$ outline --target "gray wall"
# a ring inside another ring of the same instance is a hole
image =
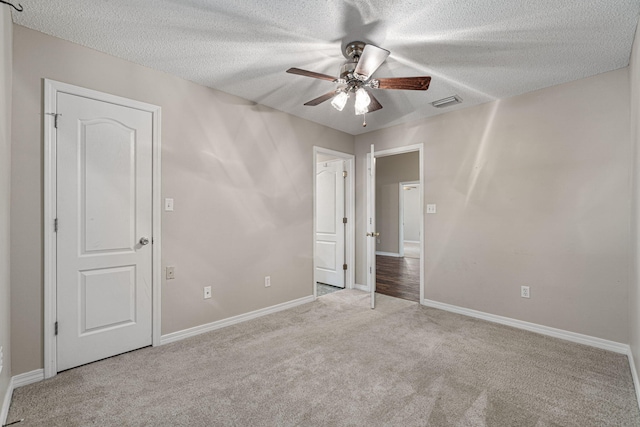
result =
[[[10,226],[10,196],[11,136],[11,92],[12,70],[12,21],[9,7],[0,6],[0,344],[3,348],[4,359],[2,372],[0,374],[0,410],[9,384],[12,369],[10,361],[11,350],[10,333],[10,246],[9,242]],[[1,418],[0,423],[5,422]]]
[[[376,230],[381,234],[378,238],[380,242],[376,247],[377,251],[391,253],[399,253],[399,183],[405,181],[419,181],[419,152],[412,152],[396,155],[376,158]]]
[[[636,368],[640,373],[640,268],[638,260],[640,253],[640,230],[638,216],[640,212],[640,198],[639,194],[640,188],[640,31],[636,30],[629,69],[630,82],[631,128],[631,140],[635,149],[634,168],[631,197],[633,201],[632,217],[632,273],[630,283],[629,308],[629,323],[630,327],[629,340]]]
[[[624,343],[628,342],[628,290],[630,263],[630,193],[632,148],[630,142],[628,69],[624,68],[585,79],[387,129],[356,137],[357,173],[357,237],[365,235],[365,154],[373,142],[377,150],[419,143],[424,143],[425,203],[437,203],[438,214],[424,216],[425,298],[464,307]],[[357,283],[366,284],[366,242],[362,236],[357,241]],[[531,299],[520,298],[520,285],[531,286]]]
[[[43,303],[42,237],[43,187],[42,146],[42,78],[48,78],[162,106],[162,196],[175,198],[175,211],[162,215],[162,264],[176,266],[176,280],[162,282],[162,333],[166,334],[304,297],[313,295],[312,165],[314,145],[353,154],[353,136],[217,91],[16,25],[14,35],[13,161],[11,297],[14,375],[43,367],[42,307]],[[203,286],[212,286],[213,299],[202,299]],[[270,274],[272,286],[265,289],[263,278]]]

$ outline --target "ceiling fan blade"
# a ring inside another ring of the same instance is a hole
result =
[[[374,72],[379,68],[389,55],[389,51],[370,44],[367,44],[364,48],[357,65],[355,69],[355,73],[366,78],[360,80],[366,80],[371,77]]]
[[[297,68],[291,68],[286,71],[288,73],[300,75],[324,80],[332,81],[332,82],[336,80],[336,78],[328,75],[305,70]]]
[[[370,102],[367,112],[370,113],[374,111],[376,111],[383,108],[383,107],[380,103],[373,95],[370,91],[367,91],[371,101]]]
[[[423,76],[421,77],[409,77],[389,78],[385,78],[375,79],[379,82],[378,89],[416,90],[427,90],[431,81],[431,77],[427,76]]]
[[[306,106],[315,106],[320,104],[332,98],[336,95],[336,91],[331,91],[304,104]]]

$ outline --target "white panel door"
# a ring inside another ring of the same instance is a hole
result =
[[[316,281],[344,288],[345,286],[345,272],[343,268],[345,256],[345,226],[343,222],[344,214],[344,179],[343,175],[344,161],[338,160],[329,162],[317,163],[316,172]]]
[[[57,111],[60,115],[57,131],[57,199],[56,214],[58,221],[57,244],[57,370],[60,371],[149,345],[152,341],[152,274],[152,114],[141,110],[60,92],[57,96]]]

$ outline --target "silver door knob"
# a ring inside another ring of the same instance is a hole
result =
[[[365,234],[370,237],[377,237],[381,234],[378,232],[373,232]]]
[[[149,243],[149,239],[145,237],[142,237],[139,242],[143,246],[148,244]]]

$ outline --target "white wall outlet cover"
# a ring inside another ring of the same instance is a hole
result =
[[[264,283],[265,287],[270,287],[271,285],[271,283],[270,276],[265,276],[265,278]]]
[[[437,210],[436,208],[436,204],[427,204],[427,213],[434,214],[435,214]]]
[[[204,299],[208,299],[211,298],[212,294],[211,286],[206,286],[208,287],[204,287]]]
[[[165,198],[165,211],[173,211],[174,209],[174,199],[172,198]]]
[[[524,298],[530,298],[530,287],[528,286],[521,286],[521,297]]]

